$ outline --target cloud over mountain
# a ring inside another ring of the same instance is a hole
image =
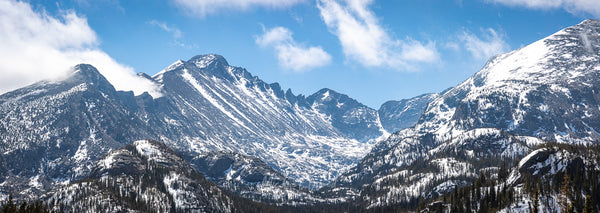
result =
[[[160,96],[160,92],[152,82],[136,76],[133,68],[119,63],[99,48],[99,40],[96,34],[88,24],[86,18],[78,15],[73,11],[60,11],[56,18],[45,11],[34,11],[29,3],[10,0],[0,2],[0,30],[0,69],[4,75],[0,79],[0,94],[44,79],[55,79],[63,77],[68,74],[71,67],[76,64],[83,63],[88,63],[98,67],[100,72],[119,90],[133,91],[137,94],[147,91],[155,97]]]

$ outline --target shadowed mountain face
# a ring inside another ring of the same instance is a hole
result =
[[[398,101],[388,101],[383,104],[378,111],[379,116],[383,127],[387,132],[393,133],[406,128],[411,127],[415,125],[430,102],[439,96],[439,94],[426,94],[409,99],[405,99]]]
[[[314,109],[328,116],[331,123],[335,128],[341,131],[341,133],[350,138],[354,138],[360,141],[367,141],[387,133],[383,128],[379,120],[377,111],[366,106],[351,98],[346,95],[338,93],[330,89],[322,89],[317,92],[307,97],[306,99],[309,105]],[[404,121],[397,120],[396,123]]]

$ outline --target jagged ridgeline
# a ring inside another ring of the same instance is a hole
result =
[[[587,20],[517,50],[494,57],[478,72],[461,84],[437,94],[429,94],[406,100],[386,102],[379,110],[372,109],[347,96],[326,88],[306,97],[282,90],[279,84],[268,84],[241,68],[232,66],[220,55],[199,55],[187,61],[178,61],[152,77],[145,76],[161,87],[162,97],[118,91],[91,65],[77,65],[69,77],[60,81],[42,81],[0,96],[0,200],[7,200],[11,194],[20,199],[42,200],[47,207],[53,210],[83,212],[110,211],[185,211],[230,212],[244,211],[341,212],[421,211],[430,212],[552,212],[556,211],[597,212],[599,208],[600,157],[598,148],[600,121],[600,20]]]
[[[7,200],[10,194],[18,198],[34,198],[48,190],[88,177],[96,161],[111,150],[119,149],[132,141],[143,139],[153,139],[161,141],[184,155],[189,160],[206,161],[209,153],[229,152],[237,156],[235,160],[245,168],[232,168],[233,173],[247,171],[268,173],[247,175],[239,183],[219,182],[220,176],[208,177],[223,187],[234,186],[231,190],[265,202],[288,203],[310,203],[321,200],[308,193],[332,180],[363,157],[378,139],[388,135],[386,128],[395,123],[403,123],[402,111],[388,113],[383,108],[380,113],[392,116],[386,119],[385,127],[380,121],[379,112],[331,89],[323,89],[310,96],[295,95],[288,89],[285,93],[277,83],[267,84],[241,67],[230,66],[222,56],[212,54],[196,56],[187,61],[178,61],[152,77],[139,74],[160,86],[162,97],[153,97],[146,93],[136,96],[131,92],[117,91],[93,65],[82,64],[75,66],[70,74],[62,80],[43,81],[0,95],[0,162],[0,200]],[[262,169],[245,169],[251,158],[261,161]]]
[[[111,150],[120,148],[135,140],[146,139],[159,140],[190,158],[210,152],[232,152],[257,158],[286,178],[285,187],[290,188],[294,185],[314,189],[326,184],[362,158],[379,138],[388,135],[380,121],[378,111],[370,108],[345,95],[325,88],[310,96],[295,95],[288,89],[285,93],[277,83],[267,84],[243,68],[230,66],[222,56],[211,54],[196,56],[187,61],[178,61],[151,77],[139,74],[161,87],[162,97],[153,97],[146,93],[136,96],[131,92],[116,91],[97,69],[90,65],[84,64],[75,66],[69,76],[62,80],[44,81],[0,95],[0,161],[0,198],[6,199],[10,193],[18,197],[35,196],[51,188],[86,177],[92,169],[94,162]],[[261,194],[277,197],[276,189]],[[401,124],[402,116],[391,118]]]

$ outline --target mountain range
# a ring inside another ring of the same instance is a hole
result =
[[[595,209],[600,209],[598,191],[600,152],[598,146],[600,122],[600,20],[587,20],[524,47],[492,58],[479,72],[458,85],[439,93],[422,95],[408,100],[388,101],[376,111],[347,96],[325,88],[309,96],[297,95],[275,83],[266,83],[242,68],[229,65],[223,57],[215,54],[196,56],[187,61],[177,61],[152,77],[140,74],[160,86],[163,96],[155,98],[146,93],[136,96],[131,92],[118,91],[91,65],[81,64],[74,67],[70,76],[62,80],[44,81],[0,95],[0,197],[5,199],[11,194],[21,198],[42,199],[58,210],[91,211],[98,209],[145,211],[149,208],[159,211],[243,211],[259,202],[279,210],[277,206],[305,206],[317,208],[322,204],[331,209],[347,207],[361,211],[413,210],[432,211],[443,209],[450,211],[528,211],[534,209],[553,211],[560,205],[558,186],[567,182],[558,180],[562,174],[570,175],[571,181],[590,185],[586,188],[571,186],[569,198],[577,210],[583,208],[587,194]]]
[[[146,93],[136,96],[129,92],[118,91],[91,65],[83,64],[75,66],[70,76],[65,79],[54,81],[44,81],[0,95],[0,132],[2,159],[0,166],[0,186],[3,192],[26,195],[37,194],[54,187],[86,177],[91,171],[95,162],[111,150],[118,149],[136,140],[151,139],[161,141],[181,153],[194,162],[209,153],[234,152],[236,156],[253,156],[279,176],[286,186],[297,184],[310,189],[315,189],[329,182],[357,162],[368,152],[377,139],[389,135],[380,121],[379,112],[366,106],[347,96],[328,89],[323,89],[310,96],[295,95],[288,89],[285,93],[277,83],[267,84],[242,68],[230,66],[222,56],[212,54],[196,56],[187,61],[178,61],[152,77],[141,74],[159,85],[164,96],[155,98]],[[403,122],[400,111],[396,117],[385,120],[392,126]]]

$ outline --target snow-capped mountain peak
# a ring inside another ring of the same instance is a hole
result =
[[[217,68],[221,68],[229,66],[229,65],[227,61],[223,56],[215,54],[208,54],[204,55],[198,55],[191,58],[188,62],[193,64],[197,67],[201,69],[204,68],[213,69]]]
[[[416,129],[435,130],[441,137],[448,138],[470,128],[483,127],[495,127],[521,134],[536,136],[553,141],[569,141],[590,142],[600,138],[594,129],[588,127],[598,124],[593,118],[600,113],[594,106],[598,102],[593,97],[598,94],[600,70],[600,20],[588,20],[577,25],[566,28],[552,35],[519,49],[495,57],[486,64],[483,69],[462,83],[446,92],[431,103]],[[573,103],[577,110],[573,111],[571,106],[564,103]],[[574,129],[586,129],[578,132]],[[571,111],[577,115],[569,113]]]

